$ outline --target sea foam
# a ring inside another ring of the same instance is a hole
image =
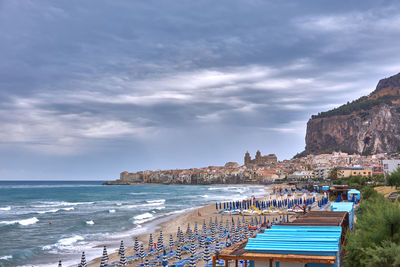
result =
[[[86,224],[90,225],[94,225],[94,221],[92,220],[88,221],[86,221]]]
[[[19,224],[25,226],[29,225],[34,224],[39,221],[36,217],[32,217],[32,218],[20,220],[8,221],[0,221],[0,224],[8,224],[6,225],[13,224]]]
[[[7,211],[11,210],[11,207],[9,206],[5,207],[0,207],[0,211]]]
[[[0,260],[8,260],[13,258],[13,256],[11,255],[6,255],[8,256],[4,256],[0,257]]]
[[[134,217],[135,220],[134,221],[135,224],[141,224],[152,219],[153,217],[154,216],[150,213],[146,212],[146,213],[141,214]]]

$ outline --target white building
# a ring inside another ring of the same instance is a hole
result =
[[[400,166],[400,160],[396,159],[393,159],[389,160],[382,160],[383,168],[383,170],[385,174],[389,174],[397,170]]]

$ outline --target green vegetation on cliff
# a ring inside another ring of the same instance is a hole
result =
[[[312,119],[323,118],[340,115],[347,115],[353,112],[365,111],[359,113],[362,117],[368,115],[367,111],[371,109],[376,106],[383,104],[392,105],[392,101],[400,98],[399,96],[386,95],[376,99],[368,99],[367,95],[358,99],[343,105],[339,106],[340,107],[325,112],[321,112],[316,115],[312,115]]]

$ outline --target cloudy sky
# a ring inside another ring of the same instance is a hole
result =
[[[207,0],[203,1],[171,0],[160,1],[104,0],[0,0],[0,179],[115,179],[123,171],[199,167],[223,164],[228,161],[241,162],[247,149],[253,156],[258,148],[263,154],[276,153],[280,160],[289,158],[304,149],[306,124],[311,115],[355,99],[372,91],[380,79],[400,72],[400,5],[394,1],[309,1]]]

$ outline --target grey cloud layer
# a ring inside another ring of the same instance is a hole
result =
[[[23,152],[28,161],[47,161],[49,155],[54,155],[53,161],[63,168],[84,152],[87,161],[105,160],[101,152],[113,151],[116,157],[110,168],[99,169],[96,175],[130,169],[184,167],[221,163],[226,160],[241,160],[242,150],[260,148],[269,153],[275,152],[282,158],[290,157],[304,147],[305,124],[310,115],[336,106],[370,92],[379,79],[400,71],[398,55],[400,8],[394,1],[363,1],[363,5],[337,1],[333,3],[320,1],[279,3],[272,1],[145,1],[36,1],[8,0],[0,3],[0,100],[0,149],[5,153],[13,149]],[[74,161],[77,176],[84,176],[94,170]],[[118,164],[124,156],[131,158],[136,166]],[[35,168],[28,166],[32,171],[47,177],[46,168]],[[5,160],[11,165],[18,161],[19,152]],[[166,155],[173,150],[176,156],[167,159],[163,157],[157,158],[153,154]],[[12,169],[4,166],[3,177],[12,174]]]

